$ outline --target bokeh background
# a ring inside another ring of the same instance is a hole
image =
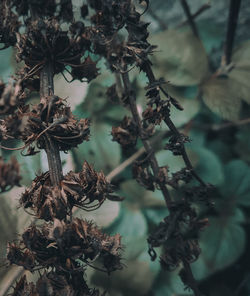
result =
[[[223,73],[219,76],[213,75],[220,68],[226,31],[229,6],[229,0],[212,1],[188,0],[192,14],[205,4],[210,4],[210,8],[206,9],[195,20],[199,35],[199,40],[194,36],[188,24],[180,1],[168,0],[153,0],[145,17],[145,21],[150,21],[151,43],[159,46],[152,58],[156,77],[162,77],[167,81],[166,90],[182,104],[184,111],[172,109],[171,116],[176,126],[191,138],[191,142],[185,146],[198,174],[207,182],[213,184],[216,188],[214,192],[215,211],[211,213],[199,205],[195,205],[201,217],[209,217],[209,226],[203,232],[200,239],[202,252],[198,260],[191,265],[195,276],[200,281],[202,290],[208,295],[219,296],[224,295],[231,296],[250,295],[250,257],[249,253],[250,221],[250,47],[250,0],[242,0],[232,61],[235,66],[229,73]],[[89,84],[77,82],[68,83],[60,76],[55,76],[55,94],[67,99],[77,117],[91,117],[91,140],[66,154],[62,153],[64,173],[70,170],[80,170],[84,160],[94,165],[96,170],[103,170],[106,175],[112,172],[114,176],[112,180],[117,192],[126,199],[122,203],[106,201],[101,208],[93,212],[76,211],[76,216],[93,220],[109,234],[121,233],[124,247],[124,269],[109,276],[97,271],[88,270],[87,275],[92,285],[108,291],[108,295],[113,296],[141,295],[148,296],[177,296],[192,295],[191,291],[185,289],[177,274],[179,270],[170,273],[161,270],[159,260],[151,262],[148,254],[147,239],[149,233],[153,232],[156,226],[168,213],[161,193],[148,191],[139,186],[133,178],[130,165],[118,173],[114,170],[141,148],[140,142],[132,151],[123,151],[117,143],[112,141],[111,131],[113,126],[118,126],[123,117],[130,112],[118,104],[118,100],[109,101],[106,94],[107,88],[115,82],[114,77],[106,70],[104,61],[100,60],[98,64],[101,75]],[[18,198],[36,175],[47,170],[46,155],[42,152],[31,157],[23,157],[18,151],[12,152],[0,150],[1,155],[7,160],[11,155],[15,155],[21,165],[22,187],[14,189],[0,196],[0,260],[4,262],[7,242],[16,238],[33,219],[18,206]],[[157,127],[157,134],[161,140],[154,144],[159,165],[168,165],[170,175],[184,167],[182,159],[162,149],[167,141],[166,133],[168,129],[164,125]],[[0,50],[0,77],[6,83],[15,72],[16,66],[13,49]],[[144,75],[132,69],[130,76],[137,94],[137,103],[140,113],[145,106],[145,88],[147,81]],[[14,267],[0,269],[0,295],[4,295],[6,289],[20,272],[20,268]],[[39,97],[34,93],[30,99],[30,103],[35,103]],[[81,1],[74,1],[76,13]],[[27,273],[28,279],[38,276]]]

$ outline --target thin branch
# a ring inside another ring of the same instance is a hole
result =
[[[136,98],[135,93],[132,89],[128,73],[123,73],[122,76],[125,92],[129,97],[129,103],[131,112],[138,129],[139,136],[144,146],[147,155],[150,155],[149,158],[150,165],[152,169],[156,182],[158,181],[159,171],[159,166],[150,142],[149,141],[145,139],[145,133],[141,123],[141,120],[137,109],[136,102]],[[168,190],[167,186],[161,182],[158,182],[159,187],[162,192],[163,195],[167,206],[169,209],[171,206],[171,197]]]
[[[241,0],[231,0],[230,3],[228,20],[226,38],[224,49],[224,55],[222,58],[222,66],[226,64],[227,65],[231,63],[231,59],[233,46],[234,42],[237,25],[239,12],[240,10]]]
[[[141,156],[146,152],[145,147],[142,147],[136,152],[119,165],[106,176],[106,178],[109,182],[123,171],[134,162]],[[169,136],[171,134],[168,132],[162,132],[164,133],[160,133],[153,138],[151,142],[150,142],[152,146],[156,143],[161,139]]]
[[[205,182],[201,179],[195,171],[190,160],[189,160],[185,147],[183,143],[181,143],[181,147],[182,157],[187,167],[190,171],[193,176],[201,185],[206,186],[207,186]],[[164,120],[170,131],[178,138],[182,137],[181,136],[180,132],[178,130],[175,126],[170,117],[165,117],[165,119]],[[147,75],[150,84],[156,82],[156,80],[154,74],[152,70],[149,62],[145,62],[145,71]],[[166,91],[162,88],[160,88],[167,97],[169,97]]]
[[[194,278],[190,265],[186,260],[185,258],[182,260],[185,271],[188,277],[188,282],[193,291],[195,295],[196,296],[202,296],[202,295],[198,287],[198,285],[195,279]],[[191,172],[194,178],[204,186],[206,186],[206,184],[196,173],[187,155],[184,144],[182,142],[181,147],[182,157],[187,167]],[[151,68],[150,61],[146,61],[143,68],[148,78],[150,84],[151,83],[155,83],[156,81],[154,74]],[[165,116],[165,122],[168,127],[172,133],[173,134],[178,138],[182,135],[180,133],[172,121],[169,116]],[[167,93],[166,92],[167,97],[169,97]]]
[[[121,173],[123,171],[137,159],[144,153],[145,153],[145,148],[143,147],[140,149],[135,153],[123,162],[113,170],[106,176],[106,178],[109,182],[115,177]]]
[[[210,3],[206,3],[202,5],[195,13],[191,15],[193,20],[200,15],[205,11],[210,8],[211,8],[211,4]],[[187,24],[188,24],[188,20],[186,20],[184,21],[177,26],[177,28],[179,28]]]
[[[208,128],[214,131],[220,131],[220,130],[232,127],[237,126],[245,125],[250,123],[250,118],[246,118],[246,119],[239,120],[234,122],[229,122],[218,125],[214,124]]]
[[[181,4],[186,15],[187,16],[188,22],[192,30],[194,35],[198,38],[199,38],[199,35],[198,30],[195,23],[192,15],[190,11],[190,9],[187,2],[185,1],[187,0],[180,0]]]

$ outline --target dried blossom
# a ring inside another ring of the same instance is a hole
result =
[[[2,132],[3,138],[10,137],[19,138],[23,140],[25,144],[24,148],[31,146],[35,140],[39,149],[46,149],[46,141],[50,141],[50,139],[56,142],[60,150],[66,151],[73,147],[75,147],[84,141],[87,141],[89,136],[89,119],[81,119],[78,121],[73,115],[69,107],[66,106],[61,98],[54,96],[43,100],[40,104],[32,106],[34,107],[30,111],[28,106],[24,106],[11,116],[5,118],[0,125]]]
[[[163,246],[163,249],[160,261],[163,267],[169,270],[173,270],[177,268],[184,259],[187,263],[191,263],[197,259],[201,251],[197,238],[200,230],[207,226],[207,219],[201,221],[197,216],[196,211],[188,205],[186,201],[183,200],[172,205],[170,215],[165,218],[164,221],[159,224],[155,232],[149,236],[148,240],[149,246],[149,253],[152,260],[155,260],[156,254],[153,248],[156,247]]]
[[[133,175],[137,182],[148,190],[154,191],[155,189],[155,182],[154,177],[150,171],[150,170],[147,164],[145,165],[140,165],[135,163],[133,166]]]
[[[172,178],[167,180],[167,184],[171,186],[176,189],[179,187],[179,182],[183,181],[183,182],[187,184],[188,183],[192,180],[192,175],[190,170],[186,168],[182,168],[181,170],[176,172],[172,174]]]
[[[126,116],[125,116],[121,123],[122,124],[118,127],[112,127],[112,131],[113,141],[117,141],[125,149],[130,148],[128,147],[133,147],[135,146],[137,141],[138,135],[137,127],[134,121],[130,118]]]
[[[84,162],[82,171],[79,173],[70,172],[65,176],[61,182],[61,188],[53,187],[48,173],[42,175],[35,178],[30,188],[29,188],[21,195],[20,204],[25,208],[31,208],[32,210],[38,218],[43,219],[47,221],[52,220],[55,218],[60,219],[65,219],[67,215],[70,215],[71,209],[75,206],[83,209],[87,211],[95,210],[96,208],[100,207],[106,198],[112,197],[112,186],[106,179],[102,172],[98,173],[86,162]]]
[[[20,265],[31,271],[37,268],[45,268],[53,267],[59,272],[72,272],[85,269],[79,263],[78,259],[86,266],[97,259],[100,261],[105,271],[109,273],[115,270],[122,268],[120,252],[122,248],[119,235],[111,236],[104,234],[92,223],[76,218],[71,222],[65,222],[55,219],[53,223],[46,223],[40,228],[32,224],[22,235],[22,240],[18,246],[14,244],[9,244],[7,257],[9,262]],[[28,254],[30,256],[24,257]],[[27,264],[28,259],[29,263]]]
[[[76,274],[72,274],[71,278],[65,274],[63,274],[52,272],[48,272],[50,273],[45,273],[41,276],[36,285],[27,282],[26,275],[22,276],[20,280],[17,282],[13,292],[9,295],[14,296],[25,295],[36,296],[43,295],[66,296],[77,295],[73,293],[73,291],[78,291],[76,294],[80,296],[101,296],[98,290],[93,289],[89,289],[87,285],[84,280],[82,273]]]
[[[4,192],[9,190],[15,186],[20,186],[19,182],[21,180],[19,163],[17,161],[15,157],[11,157],[11,159],[7,162],[5,163],[2,157],[0,157],[0,193]]]
[[[171,136],[167,145],[166,143],[165,149],[168,150],[173,151],[171,152],[175,155],[182,155],[183,151],[183,147],[184,143],[189,142],[190,142],[190,139],[186,136],[183,134],[181,134],[177,136],[175,135]]]
[[[18,39],[17,46],[18,50],[17,57],[18,61],[24,60],[26,66],[30,69],[29,76],[39,73],[40,68],[48,61],[51,61],[54,66],[54,74],[64,71],[66,66],[70,66],[72,70],[70,73],[73,79],[77,79],[81,80],[85,78],[89,81],[96,77],[98,74],[95,61],[94,63],[89,56],[82,61],[85,53],[90,50],[91,41],[87,38],[83,38],[86,29],[83,23],[78,22],[78,25],[72,25],[69,31],[63,31],[60,26],[60,23],[54,18],[46,20],[40,20],[32,21],[26,34],[18,35]],[[79,24],[83,24],[82,25],[79,31]]]

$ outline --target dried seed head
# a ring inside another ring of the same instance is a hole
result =
[[[155,189],[155,182],[154,177],[150,171],[150,170],[147,164],[145,165],[140,165],[135,163],[133,166],[133,176],[140,185],[144,187],[148,190],[154,191]]]
[[[84,141],[88,141],[89,135],[89,119],[82,119],[78,121],[73,115],[69,107],[67,107],[61,98],[54,96],[52,97],[44,98],[39,105],[34,105],[30,111],[28,106],[22,106],[13,114],[5,118],[0,124],[0,129],[2,136],[4,139],[9,136],[23,140],[25,144],[24,148],[29,146],[28,155],[36,153],[31,146],[36,140],[37,144],[37,147],[41,149],[46,149],[46,140],[50,138],[57,143],[60,151],[66,151],[76,146]]]
[[[76,218],[71,222],[65,222],[55,219],[54,223],[45,223],[42,228],[32,225],[23,233],[22,240],[18,247],[15,243],[9,244],[7,258],[10,263],[14,263],[23,267],[31,271],[38,267],[45,268],[53,267],[62,272],[67,271],[72,273],[77,270],[81,270],[78,261],[79,260],[85,265],[97,259],[102,263],[104,270],[108,273],[122,268],[120,255],[121,247],[121,239],[120,235],[110,236],[104,234],[92,223]]]
[[[134,121],[130,118],[126,116],[125,116],[119,127],[112,127],[112,131],[113,141],[117,141],[125,149],[135,146],[137,141],[138,135],[137,127]]]
[[[43,219],[47,221],[52,220],[55,218],[60,219],[64,219],[70,214],[71,210],[74,206],[78,207],[87,211],[91,211],[100,207],[106,198],[112,197],[113,190],[111,184],[106,179],[103,172],[97,172],[86,162],[84,162],[82,171],[79,173],[70,172],[62,178],[60,189],[52,186],[51,181],[49,177],[49,173],[42,174],[41,176],[36,177],[32,183],[31,187],[27,189],[21,196],[20,203],[24,208],[31,208],[37,218]]]

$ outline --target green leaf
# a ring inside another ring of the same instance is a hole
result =
[[[201,88],[203,100],[210,110],[220,116],[228,120],[233,121],[238,120],[241,106],[241,97],[239,84],[238,84],[233,80],[229,78],[225,77],[211,78],[203,84]]]
[[[9,49],[1,50],[0,51],[0,58],[1,62],[0,67],[0,77],[4,82],[8,82],[9,79],[14,72],[13,66],[11,64],[11,58],[13,51],[11,48],[7,48]]]
[[[176,127],[180,127],[188,122],[199,112],[200,108],[200,102],[197,98],[197,91],[198,91],[197,87],[178,88],[170,85],[167,88],[169,94],[176,99],[177,99],[180,104],[184,109],[183,111],[178,110],[173,106],[171,106],[171,116],[173,119],[174,123]]]
[[[145,216],[148,221],[154,224],[158,224],[162,219],[168,215],[168,211],[162,194],[160,190],[155,190],[154,192],[146,190],[141,186],[134,180],[129,180],[122,183],[120,195],[125,197],[123,204],[131,209],[138,210],[142,210],[143,215]]]
[[[156,34],[154,34],[150,40],[150,43],[159,46],[159,50],[152,59],[153,63],[153,69],[157,77],[163,77],[172,84],[178,86],[185,86],[199,84],[208,74],[208,61],[206,53],[202,44],[192,33],[191,31],[186,31],[182,32],[174,30],[169,30]]]
[[[159,164],[159,166],[168,166],[169,172],[170,174],[178,171],[185,167],[185,164],[182,158],[182,156],[174,156],[171,151],[164,150],[157,153],[156,154],[156,158]]]
[[[225,181],[223,185],[221,186],[220,190],[222,195],[224,196],[229,200],[234,200],[240,205],[246,206],[250,206],[250,167],[245,163],[241,160],[234,160],[225,166]]]
[[[195,167],[195,170],[200,177],[206,182],[210,183],[214,185],[220,184],[223,182],[224,178],[223,170],[222,165],[219,159],[216,154],[215,154],[210,150],[209,150],[204,147],[197,147],[194,141],[190,146],[191,146],[192,151],[196,154],[197,159],[198,157],[198,162],[196,166],[194,162],[193,163]]]
[[[243,228],[242,229],[241,223],[244,222],[244,216],[240,209],[235,208],[232,215],[221,215],[217,218],[211,217],[209,220],[210,225],[208,226],[202,234],[200,240],[200,244],[202,252],[198,260],[191,265],[195,278],[199,280],[204,278],[215,272],[223,269],[235,262],[239,258],[243,252],[245,247],[246,239],[246,235]]]
[[[229,77],[236,82],[239,86],[239,92],[241,96],[241,100],[242,99],[249,104],[250,104],[250,83],[249,85],[250,77],[250,62],[249,64],[250,56],[250,41],[248,41],[238,46],[240,47],[236,48],[232,56],[232,60],[233,66],[232,70],[229,73]]]
[[[76,164],[77,169],[80,169],[85,159],[86,160],[93,165],[96,170],[103,170],[105,174],[109,172],[113,169],[119,165],[121,157],[121,151],[120,147],[118,143],[112,141],[111,131],[112,127],[110,125],[102,123],[95,123],[94,121],[90,128],[91,137],[89,141],[81,144],[78,148],[73,150],[73,158]]]

